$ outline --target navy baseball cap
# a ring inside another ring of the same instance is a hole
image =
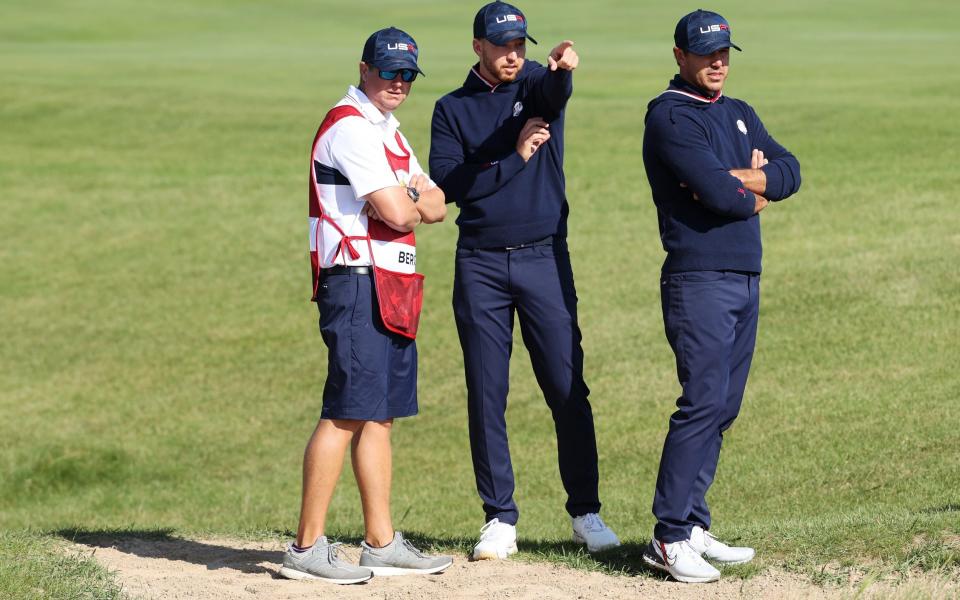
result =
[[[474,38],[483,38],[498,46],[503,46],[514,39],[525,38],[537,45],[537,41],[527,33],[527,21],[521,10],[513,6],[498,0],[482,7],[476,15],[473,26],[473,32]]]
[[[731,42],[731,31],[728,22],[720,15],[714,12],[699,9],[682,17],[677,24],[674,35],[674,40],[677,48],[703,56],[709,55],[720,49],[731,47],[741,52],[742,49]]]
[[[418,49],[415,42],[411,36],[405,32],[394,27],[390,27],[373,33],[367,40],[364,46],[361,60],[367,64],[386,71],[408,69],[424,74],[417,65]]]

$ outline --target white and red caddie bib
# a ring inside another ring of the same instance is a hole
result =
[[[366,118],[356,106],[346,104],[334,107],[327,113],[318,130],[312,145],[309,198],[310,250],[313,279],[313,301],[316,297],[321,270],[336,265],[373,265],[381,315],[385,326],[392,331],[410,338],[415,338],[422,301],[422,275],[416,273],[416,243],[414,232],[399,232],[379,221],[368,218],[362,211],[366,203],[356,197],[347,177],[334,167],[317,160],[317,149],[324,137],[339,120],[352,117]],[[396,178],[396,184],[405,184],[410,172],[412,153],[404,143],[402,136],[396,130],[395,141],[402,154],[395,153],[384,142],[383,149],[388,164]]]

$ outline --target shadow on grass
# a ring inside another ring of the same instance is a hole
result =
[[[648,543],[625,542],[620,547],[594,554],[588,553],[583,545],[568,541],[529,541],[519,540],[518,545],[519,550],[529,554],[536,558],[574,568],[603,572],[623,576],[638,576],[667,581],[670,577],[665,573],[649,568],[643,560],[643,553]]]
[[[146,558],[182,561],[205,566],[209,570],[228,569],[250,574],[268,574],[275,579],[280,576],[276,573],[283,558],[283,551],[248,549],[241,549],[190,540],[171,535],[173,529],[141,530],[97,530],[65,529],[52,533],[68,541],[96,548],[114,548],[124,553]],[[262,563],[269,563],[279,566],[275,568],[265,567]]]
[[[52,533],[68,541],[95,548],[114,548],[124,553],[146,558],[182,561],[204,566],[209,570],[229,569],[249,574],[267,574],[274,578],[280,577],[277,572],[283,559],[283,550],[242,549],[187,539],[173,535],[173,529],[140,530],[134,529],[105,529],[101,530],[63,529]],[[596,554],[589,554],[582,545],[570,542],[527,540],[519,540],[518,549],[529,558],[581,570],[598,571],[624,576],[639,576],[662,580],[669,579],[666,574],[647,568],[642,558],[646,544],[626,543],[615,549]],[[425,551],[452,553],[460,560],[468,560],[475,540],[471,538],[430,536],[408,531],[405,536]],[[356,534],[337,535],[335,539],[355,548],[364,538]],[[292,532],[274,532],[289,539],[293,537]]]

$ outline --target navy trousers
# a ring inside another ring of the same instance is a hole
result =
[[[523,341],[530,354],[533,369],[555,422],[560,476],[568,497],[566,508],[571,517],[599,511],[597,453],[592,411],[587,398],[589,391],[583,379],[583,354],[576,310],[577,299],[566,241],[556,240],[551,243],[511,250],[457,249],[453,306],[465,364],[471,449],[477,487],[488,522],[497,517],[501,522],[516,524],[519,514],[513,495],[515,486],[505,419],[515,313],[519,318]]]
[[[666,336],[675,354],[678,377],[683,392],[677,401],[677,411],[672,415],[662,453],[652,511],[657,519],[654,533],[656,539],[668,543],[687,539],[694,524],[709,530],[710,515],[705,496],[714,479],[724,433],[732,424],[739,412],[755,346],[759,307],[759,275],[727,271],[694,271],[675,273],[664,273],[661,277],[661,299]]]

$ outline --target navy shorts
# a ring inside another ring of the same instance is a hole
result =
[[[372,274],[350,274],[325,275],[318,286],[317,303],[320,314],[319,324],[322,337],[328,349],[328,373],[324,388],[321,419],[372,420],[378,421],[415,415],[418,411],[416,390],[417,378],[417,353],[415,341],[390,332],[383,325],[376,300]]]

